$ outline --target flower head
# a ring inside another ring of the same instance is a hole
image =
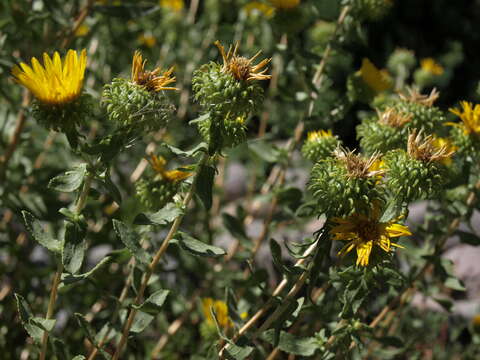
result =
[[[42,66],[34,56],[31,61],[32,67],[22,62],[19,66],[15,65],[12,69],[12,73],[17,82],[28,88],[39,101],[46,105],[64,105],[71,102],[76,99],[81,95],[86,65],[86,50],[84,49],[78,58],[77,52],[70,49],[62,62],[58,52],[54,52],[53,59],[46,53],[43,54],[44,65]]]
[[[438,76],[443,74],[445,69],[432,58],[425,58],[420,61],[420,63],[421,69],[430,74]]]
[[[379,120],[378,120],[380,124],[388,126],[395,128],[402,128],[406,123],[410,122],[413,117],[413,114],[402,114],[397,111],[393,108],[389,108],[382,112],[377,109],[377,112]]]
[[[390,89],[391,85],[388,73],[386,70],[379,70],[368,58],[364,58],[359,72],[361,77],[366,84],[373,90],[377,93]]]
[[[472,103],[465,101],[461,101],[460,103],[462,110],[454,108],[449,109],[449,111],[461,118],[462,124],[456,123],[446,123],[449,125],[456,126],[463,129],[465,134],[472,134],[480,135],[480,104],[475,104],[474,107]]]
[[[152,167],[162,178],[175,183],[190,177],[192,173],[179,170],[165,170],[166,160],[162,157],[158,157],[151,153],[150,164]]]
[[[308,141],[316,141],[322,138],[330,137],[334,136],[333,135],[331,130],[318,130],[316,131],[312,131],[308,133],[307,137]]]
[[[408,136],[407,148],[407,152],[411,157],[426,163],[432,162],[449,163],[451,157],[454,153],[455,149],[451,144],[444,139],[436,139],[431,135],[424,137],[421,130],[417,135],[416,129]]]
[[[172,75],[174,68],[172,67],[162,73],[164,74],[158,75],[163,71],[158,67],[151,71],[146,71],[144,70],[146,62],[139,51],[135,51],[133,58],[132,65],[132,69],[131,78],[132,82],[138,85],[145,87],[149,91],[157,92],[163,90],[179,90],[174,87],[167,87],[166,85],[173,83],[177,79]]]
[[[270,79],[272,75],[266,75],[268,68],[262,69],[272,60],[268,58],[261,61],[256,65],[252,65],[253,61],[260,55],[261,51],[257,52],[254,56],[249,59],[237,55],[238,45],[238,41],[234,47],[230,46],[227,54],[222,44],[217,40],[215,43],[219,50],[223,59],[223,66],[222,71],[230,73],[236,80],[240,81],[263,80]]]
[[[209,325],[215,325],[215,321],[212,315],[211,308],[215,314],[216,319],[220,327],[225,328],[230,328],[233,324],[231,320],[228,315],[228,308],[225,302],[219,300],[215,300],[211,298],[203,298],[202,301],[202,311],[204,316],[206,320]]]
[[[433,106],[434,103],[438,98],[440,94],[434,87],[429,95],[421,94],[416,88],[412,88],[408,87],[407,90],[407,94],[403,93],[398,94],[403,101],[409,102],[424,105],[429,107]]]
[[[374,153],[371,157],[366,158],[356,154],[352,151],[348,152],[342,148],[338,148],[334,154],[337,159],[344,163],[347,171],[347,176],[350,178],[365,178],[378,177],[383,175],[385,171],[381,167],[381,162],[380,157],[382,156],[378,153]]]
[[[270,3],[275,7],[281,9],[291,9],[296,7],[300,4],[301,0],[269,0]]]
[[[390,239],[396,237],[412,235],[407,226],[396,223],[399,219],[394,219],[388,222],[383,223],[379,222],[380,215],[378,206],[375,205],[370,215],[354,214],[345,218],[334,217],[333,222],[337,224],[331,228],[329,232],[335,240],[347,241],[347,244],[337,253],[342,257],[352,250],[356,248],[357,256],[356,264],[362,266],[368,266],[370,255],[375,245],[379,247],[387,253],[392,251],[392,247],[404,248],[402,246],[392,242]]]

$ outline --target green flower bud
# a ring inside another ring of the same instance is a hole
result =
[[[218,339],[218,335],[217,330],[215,325],[210,323],[206,321],[203,321],[200,325],[200,334],[205,341],[213,342],[217,340]]]
[[[41,124],[49,129],[65,133],[70,143],[74,147],[76,147],[78,135],[77,127],[85,123],[85,120],[93,115],[93,103],[92,98],[90,95],[83,93],[79,97],[68,103],[60,105],[48,105],[36,100],[32,104],[32,113],[34,118]]]
[[[266,80],[272,76],[265,74],[267,65],[270,59],[265,59],[254,65],[252,64],[254,60],[261,52],[249,59],[237,55],[238,44],[230,48],[227,53],[222,45],[217,40],[216,44],[223,58],[223,65],[212,62],[203,66],[194,73],[192,84],[195,98],[206,111],[207,113],[196,121],[202,136],[210,145],[210,154],[227,147],[231,147],[245,141],[245,119],[248,115],[257,110],[263,98],[263,90],[256,80]]]
[[[387,62],[387,67],[389,71],[396,75],[403,75],[405,78],[406,73],[412,69],[416,65],[416,60],[415,56],[413,52],[409,50],[400,48],[395,50],[390,56]]]
[[[207,114],[201,117],[195,122],[203,139],[210,145],[210,153],[213,153],[222,149],[234,147],[246,141],[246,127],[244,118],[240,117],[234,119],[219,117],[212,117]]]
[[[176,88],[167,86],[176,80],[172,75],[173,71],[173,67],[163,72],[160,68],[156,68],[151,72],[144,69],[146,61],[143,61],[142,55],[138,51],[133,55],[131,80],[121,79],[114,79],[111,84],[105,85],[103,93],[104,102],[106,105],[109,118],[116,126],[121,131],[125,131],[126,135],[131,135],[135,136],[143,134],[150,131],[156,131],[166,126],[169,116],[175,107],[168,103],[167,98],[160,92],[166,90],[176,90]]]
[[[106,105],[109,120],[113,122],[118,129],[123,129],[128,132],[136,134],[140,134],[152,131],[157,131],[166,126],[174,107],[168,103],[167,98],[159,94],[148,91],[143,87],[133,83],[128,80],[118,78],[113,80],[111,84],[105,85],[103,93],[103,100]]]
[[[157,211],[162,208],[171,201],[179,189],[181,181],[191,176],[191,173],[178,170],[165,170],[166,160],[161,157],[151,155],[150,163],[156,174],[152,176],[147,176],[147,179],[140,179],[135,183],[136,193],[141,203],[150,211]]]
[[[309,188],[313,191],[314,197],[318,200],[317,207],[319,214],[325,214],[329,217],[334,216],[346,216],[358,212],[368,213],[371,209],[371,206],[378,200],[382,201],[383,197],[381,188],[377,185],[384,173],[381,169],[381,162],[378,154],[368,158],[364,158],[351,152],[347,152],[343,150],[337,150],[334,157],[329,158],[322,160],[315,164],[312,170]]]
[[[402,99],[394,105],[394,109],[399,113],[405,116],[411,116],[411,120],[408,124],[408,128],[421,130],[422,129],[428,133],[432,133],[436,130],[442,127],[446,119],[444,112],[437,107],[433,106],[433,104],[440,94],[435,89],[428,95],[423,95],[412,89],[409,89],[409,95],[401,95]]]
[[[257,110],[263,99],[263,90],[257,82],[238,81],[232,74],[222,71],[223,67],[219,64],[212,62],[202,66],[199,70],[195,71],[192,81],[192,85],[196,101],[207,111],[219,117],[232,117],[247,116]]]
[[[470,134],[466,133],[462,128],[457,127],[453,127],[450,133],[452,140],[453,144],[457,150],[457,154],[462,158],[468,158],[475,159],[480,152],[480,136],[474,133]]]
[[[154,179],[148,180],[140,179],[135,184],[136,195],[144,207],[150,211],[154,212],[164,207],[167,203],[171,202],[174,196],[178,192],[179,184],[172,182],[162,178],[156,177]]]
[[[333,136],[331,130],[326,131],[322,130],[317,131],[309,132],[306,140],[301,150],[303,156],[313,162],[317,162],[332,155],[333,151],[340,145],[340,140],[335,136]]]
[[[408,136],[410,126],[409,125],[413,115],[402,115],[393,108],[388,108],[383,112],[377,111],[377,116],[364,118],[361,124],[357,126],[357,136],[360,141],[361,148],[368,154],[372,154],[376,152],[386,153],[391,150],[399,148],[407,149],[405,140]]]
[[[395,195],[399,199],[406,202],[410,202],[421,199],[426,199],[434,197],[438,192],[442,190],[442,186],[448,181],[448,170],[446,165],[449,161],[454,152],[451,146],[444,142],[440,142],[431,136],[422,137],[421,132],[417,133],[415,131],[409,135],[408,142],[407,151],[401,150],[396,150],[389,153],[385,156],[385,162],[388,172],[387,186]]]

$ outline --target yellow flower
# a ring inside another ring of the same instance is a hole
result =
[[[219,300],[215,300],[211,298],[203,298],[202,301],[202,310],[207,323],[211,325],[215,325],[215,321],[212,315],[211,310],[212,308],[218,323],[221,328],[228,328],[234,325],[233,324],[228,315],[228,308],[225,302]]]
[[[223,66],[222,71],[231,73],[238,81],[265,80],[271,78],[271,75],[266,75],[265,72],[269,70],[267,68],[260,70],[264,67],[272,60],[270,58],[262,60],[256,65],[252,65],[252,62],[260,55],[261,51],[257,52],[254,56],[249,59],[237,55],[238,45],[238,41],[233,48],[231,45],[228,51],[226,54],[224,48],[217,39],[215,43],[219,50],[223,59]]]
[[[444,72],[444,68],[439,64],[432,58],[425,58],[420,61],[421,67],[422,70],[436,76],[442,75]]]
[[[444,148],[447,153],[453,154],[458,148],[454,145],[451,142],[451,141],[445,138],[438,137],[433,139],[432,144],[435,148],[440,149]],[[449,166],[452,162],[452,161],[451,157],[444,157],[439,160],[443,165]]]
[[[244,5],[242,9],[246,12],[248,16],[250,16],[256,13],[262,14],[264,16],[270,19],[273,15],[275,10],[276,9],[271,6],[265,3],[262,3],[258,1],[252,1]]]
[[[317,141],[321,139],[322,138],[328,137],[332,137],[333,135],[331,130],[320,130],[316,131],[312,131],[308,133],[307,137],[308,141]]]
[[[146,62],[139,51],[136,51],[134,54],[132,64],[132,72],[131,77],[132,81],[138,85],[145,87],[148,91],[152,91],[157,92],[163,90],[179,90],[174,87],[165,87],[169,84],[175,82],[176,78],[173,76],[171,76],[174,68],[172,67],[166,71],[162,75],[158,75],[162,70],[158,67],[151,71],[145,71],[144,69]]]
[[[384,223],[379,223],[379,207],[375,206],[370,216],[357,214],[344,218],[340,218],[336,217],[332,219],[336,225],[331,228],[329,232],[333,237],[333,240],[347,241],[347,244],[339,251],[338,255],[344,256],[352,250],[356,248],[357,256],[356,265],[367,266],[369,262],[370,255],[374,246],[378,246],[387,253],[392,251],[392,247],[404,248],[402,246],[392,242],[390,239],[396,237],[412,235],[407,226],[396,223],[397,219]]]
[[[270,3],[275,7],[281,9],[291,9],[296,7],[300,4],[301,0],[269,0]]]
[[[150,48],[154,47],[156,44],[156,38],[149,34],[140,34],[137,39],[140,44]]]
[[[34,56],[31,61],[32,67],[22,62],[19,66],[15,65],[12,69],[12,74],[18,82],[30,90],[38,100],[47,105],[63,105],[71,102],[80,96],[82,89],[86,64],[86,50],[83,49],[78,59],[77,52],[73,50],[68,51],[63,63],[58,52],[55,52],[52,60],[47,53],[43,54],[44,65],[42,66]]]
[[[184,6],[184,1],[182,0],[160,0],[160,2],[159,3],[162,8],[176,12],[179,12],[183,10]]]
[[[454,123],[449,122],[445,124],[458,127],[463,129],[465,134],[473,134],[480,135],[480,104],[475,104],[474,107],[472,103],[465,101],[461,101],[460,104],[462,108],[461,111],[455,108],[448,109],[449,111],[458,116],[464,124]]]
[[[85,24],[81,24],[76,30],[74,34],[77,37],[82,37],[86,35],[87,35],[90,30],[89,26]]]
[[[170,170],[168,171],[165,169],[166,161],[163,157],[158,157],[152,153],[151,155],[150,164],[155,171],[163,178],[171,182],[178,182],[183,180],[193,175],[191,174],[193,173],[177,170]]]
[[[377,93],[384,91],[390,88],[391,86],[390,78],[388,72],[385,70],[379,70],[369,59],[365,58],[362,61],[362,65],[359,71],[362,79],[369,87]]]

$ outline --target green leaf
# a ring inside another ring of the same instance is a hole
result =
[[[303,192],[299,189],[294,187],[283,188],[277,195],[278,203],[289,208],[291,211],[295,212],[299,207],[302,203]]]
[[[138,305],[133,305],[134,309],[141,310],[148,313],[152,313],[154,314],[158,313],[165,301],[169,293],[169,290],[159,290],[155,292],[151,295],[151,296],[147,298],[143,304],[136,306]]]
[[[378,221],[381,223],[385,223],[390,221],[396,218],[402,214],[406,212],[405,204],[399,204],[398,201],[392,200],[390,201],[389,201],[382,215],[379,219]]]
[[[91,276],[92,275],[99,269],[103,266],[111,261],[113,257],[111,256],[107,256],[104,258],[96,265],[89,271],[85,273],[74,275],[76,274],[63,273],[62,276],[62,284],[67,285],[83,280]]]
[[[277,270],[284,274],[298,274],[304,271],[301,268],[292,266],[288,266],[283,263],[282,258],[282,253],[280,245],[273,239],[270,239],[270,249],[273,263]]]
[[[177,240],[181,248],[185,250],[193,255],[198,256],[213,257],[217,257],[225,255],[226,253],[224,249],[212,245],[206,244],[198,240],[183,232],[178,232],[175,236],[175,240]]]
[[[34,318],[31,311],[28,302],[24,298],[24,297],[16,293],[15,292],[15,297],[18,311],[21,322],[24,328],[32,339],[37,343],[41,343],[43,337],[44,331],[39,325],[43,325],[44,322],[38,320],[41,318]],[[46,323],[45,326],[50,327],[50,324]],[[31,320],[36,319],[36,322]],[[45,318],[41,320],[46,320]]]
[[[85,253],[86,245],[85,241],[86,229],[85,225],[79,223],[65,222],[66,229],[65,231],[63,248],[62,255],[62,262],[66,270],[71,273],[74,274],[78,272],[82,265]]]
[[[50,180],[48,187],[54,190],[62,192],[72,192],[78,189],[82,184],[87,171],[87,166],[86,162],[81,164],[77,165],[71,170],[67,171],[63,174],[57,176]]]
[[[121,204],[122,199],[120,191],[116,185],[112,182],[109,171],[106,171],[104,174],[102,179],[97,179],[100,184],[103,188],[105,192],[111,196],[117,204]]]
[[[215,170],[213,167],[206,165],[201,165],[197,179],[196,186],[196,194],[198,195],[204,206],[208,211],[212,205],[212,191],[214,182]]]
[[[464,243],[471,245],[476,246],[480,245],[480,237],[475,234],[469,232],[465,232],[460,230],[458,230],[454,233],[459,236],[461,242]]]
[[[186,151],[184,151],[171,145],[164,143],[161,145],[166,147],[174,154],[180,156],[188,157],[192,157],[196,155],[200,152],[202,152],[206,153],[208,150],[208,144],[204,142],[202,142],[190,150]],[[207,116],[208,118],[208,113]]]
[[[81,355],[79,355],[75,356],[72,360],[84,360],[86,359],[85,356]]]
[[[136,216],[134,220],[134,225],[165,225],[169,223],[174,221],[177,217],[183,214],[184,212],[180,207],[173,203],[169,203],[157,212],[152,214],[144,214],[142,213]]]
[[[135,333],[139,333],[143,331],[151,322],[154,318],[155,317],[145,312],[139,311],[138,311],[135,318],[131,328],[130,331],[131,332]]]
[[[302,356],[312,356],[318,348],[318,343],[315,338],[311,337],[297,337],[291,334],[281,330],[278,343],[278,347],[284,352],[295,355]],[[273,329],[271,329],[262,334],[262,338],[266,341],[273,345],[274,341],[275,334]]]
[[[245,229],[242,221],[235,217],[226,213],[223,213],[222,216],[224,226],[225,226],[232,236],[238,239],[248,240],[248,237],[245,231]]]
[[[48,332],[51,332],[53,329],[55,325],[56,321],[55,319],[47,319],[38,317],[34,317],[30,319],[30,323],[33,325],[37,326],[44,330]]]
[[[93,328],[83,315],[79,313],[74,314],[76,318],[78,323],[85,334],[87,338],[92,344],[96,344],[95,339],[95,332]]]
[[[444,282],[444,285],[449,288],[455,290],[461,291],[465,291],[466,289],[462,282],[457,278],[455,277],[449,276],[449,278],[448,276]]]
[[[62,243],[58,240],[54,239],[51,235],[44,231],[39,221],[30,213],[26,211],[22,211],[22,213],[26,227],[32,238],[38,242],[42,246],[54,253],[61,253]]]
[[[404,346],[405,345],[402,339],[398,337],[394,336],[386,336],[382,337],[376,337],[375,340],[382,344],[386,346],[390,346],[400,348]]]
[[[261,140],[254,140],[248,142],[248,146],[251,151],[260,158],[265,161],[269,163],[274,163],[278,161],[280,157],[281,153],[278,148],[265,141]]]
[[[228,347],[224,350],[224,354],[227,359],[236,360],[243,360],[247,358],[252,352],[253,351],[253,347],[247,346],[240,347],[232,343],[228,345]]]
[[[117,234],[122,242],[127,248],[135,258],[136,260],[145,265],[149,264],[151,260],[151,256],[141,247],[140,240],[140,236],[136,232],[131,229],[125,224],[118,220],[114,219],[113,222],[113,226]]]

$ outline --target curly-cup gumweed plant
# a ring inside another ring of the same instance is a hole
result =
[[[417,2],[386,0],[241,0],[81,1],[23,1],[0,4],[0,130],[0,346],[3,359],[169,359],[475,359],[480,357],[480,275],[478,222],[480,180],[480,96],[475,71],[466,64],[480,59],[471,53],[470,32],[456,29],[459,23],[474,32],[479,19],[464,18],[467,13],[478,14],[479,4],[471,4],[471,12],[457,10],[463,5],[440,1],[419,14],[436,26],[456,28],[446,43],[436,35],[427,41],[428,23],[406,35]],[[446,24],[440,20],[448,12],[456,24]]]

